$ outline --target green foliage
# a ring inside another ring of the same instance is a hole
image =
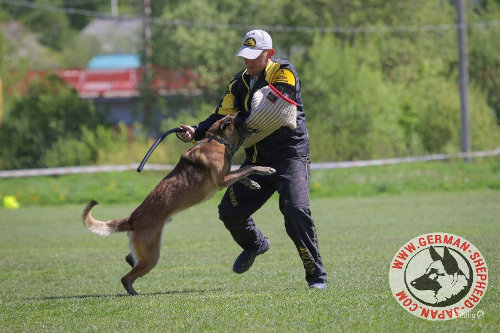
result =
[[[311,176],[311,198],[340,197],[364,197],[382,194],[396,194],[400,195],[419,192],[428,194],[438,191],[466,191],[486,189],[500,191],[500,157],[476,159],[469,163],[459,160],[442,162],[438,161],[355,168],[320,170],[313,170]],[[53,177],[34,177],[1,179],[0,184],[0,203],[4,196],[14,195],[22,206],[73,204],[86,204],[91,198],[103,203],[139,203],[168,172],[164,171],[144,171],[139,174],[135,171],[68,175]],[[170,141],[168,144],[157,148],[147,164],[159,162],[159,157],[165,158],[170,157],[162,148],[172,145]],[[123,157],[108,149],[107,154],[109,159]],[[141,160],[149,147],[143,146],[141,152]],[[215,195],[220,198],[225,191],[220,191]],[[180,155],[175,155],[175,160],[172,164],[177,163]],[[131,164],[135,167],[139,164],[138,160]],[[184,144],[185,150],[191,144]],[[174,140],[169,137],[164,140]]]
[[[80,10],[91,11],[98,11],[98,1],[84,1],[64,0],[60,0],[63,7],[72,8]],[[93,18],[92,16],[88,15],[67,15],[69,20],[69,24],[72,29],[79,30],[83,29]]]
[[[120,126],[118,131],[116,132],[111,128],[100,125],[96,128],[91,130],[86,127],[81,127],[81,134],[76,137],[64,137],[58,138],[56,142],[42,155],[41,161],[44,166],[51,167],[63,166],[86,165],[90,162],[98,162],[99,158],[100,152],[110,152],[119,144],[126,145],[127,140],[123,140],[126,135],[126,129],[124,125]],[[125,147],[121,147],[120,151],[126,151]]]
[[[500,179],[496,176],[500,171],[500,158],[477,159],[468,164],[461,161],[445,161],[423,162],[380,166],[331,170],[315,170],[311,177],[311,198],[328,197],[340,197],[349,196],[362,197],[383,194],[402,194],[422,192],[429,193],[436,191],[459,191],[477,189],[483,189],[500,190]]]
[[[61,51],[70,39],[72,35],[71,31],[69,29],[69,21],[65,14],[61,12],[51,11],[44,11],[34,10],[23,17],[23,23],[30,28],[30,30],[36,34],[42,44],[50,47],[56,50]]]
[[[111,131],[103,127],[99,127],[96,133],[94,140],[89,140],[97,152],[97,164],[103,165],[118,164],[130,164],[137,163],[142,160],[148,150],[154,142],[154,139],[149,137],[146,130],[141,126],[136,123],[135,128],[129,127],[122,123]],[[154,150],[154,154],[148,159],[148,163],[172,164],[177,162],[181,154],[192,146],[187,145],[179,140],[173,134],[167,138]],[[89,137],[93,134],[89,132]],[[177,127],[177,125],[171,127]]]
[[[460,109],[458,92],[456,34],[454,30],[429,30],[411,31],[416,27],[429,27],[455,23],[456,13],[453,6],[445,2],[362,1],[299,3],[287,7],[287,1],[267,2],[263,1],[241,2],[240,6],[223,2],[208,5],[197,0],[183,2],[172,2],[165,7],[162,19],[169,20],[156,28],[155,37],[156,62],[164,66],[190,66],[201,75],[200,84],[207,83],[208,96],[218,96],[217,88],[223,85],[236,70],[232,57],[238,45],[228,49],[251,26],[319,26],[375,27],[379,26],[408,27],[408,32],[323,34],[271,31],[278,56],[290,56],[297,68],[303,85],[303,93],[311,138],[313,160],[342,160],[397,156],[460,150]],[[476,139],[486,132],[491,140],[475,139],[474,149],[494,148],[499,131],[481,99],[485,97],[478,89],[471,89],[470,99],[477,102],[471,106],[472,136]],[[486,88],[490,106],[496,102],[498,85],[490,78],[490,86],[483,84],[480,89]],[[241,31],[223,29],[224,24],[239,24]],[[498,52],[491,52],[485,62],[490,64]],[[208,22],[217,22],[212,32],[207,29]],[[489,37],[483,33],[484,40],[479,40],[477,45],[483,45]],[[202,6],[204,14],[201,18],[196,15]],[[491,5],[489,15],[499,10]],[[274,15],[278,12],[287,12],[287,15]],[[399,15],[387,15],[395,11]]]
[[[90,60],[94,55],[102,53],[102,47],[99,42],[95,37],[87,36],[78,36],[67,43],[67,47],[65,47],[61,54],[61,67],[66,68],[84,68]]]
[[[303,95],[310,131],[312,146],[312,160],[342,160],[363,159],[379,156],[385,156],[389,157],[404,154],[405,150],[403,129],[397,124],[400,114],[394,88],[389,82],[384,81],[379,72],[373,70],[362,62],[363,53],[359,54],[361,49],[347,46],[342,47],[338,41],[328,36],[316,36],[308,54],[315,61],[306,61],[302,64],[300,59],[296,61],[302,70],[299,75],[304,83]]]
[[[449,82],[441,78],[429,78],[410,86],[408,92],[414,96],[418,94],[418,100],[414,100],[414,107],[418,116],[417,121],[416,130],[419,136],[425,151],[435,153],[442,151],[456,151],[460,144],[460,113],[456,111],[460,110],[460,103],[457,85]],[[434,93],[438,90],[439,94]]]
[[[154,141],[141,131],[141,125],[135,124],[135,131],[121,122],[119,125],[113,128],[107,126],[99,125],[95,129],[90,129],[86,127],[81,127],[81,135],[78,137],[64,137],[60,138],[48,149],[44,153],[41,157],[41,165],[48,167],[52,167],[95,164],[100,165],[132,164],[142,160],[147,151]],[[148,163],[169,164],[175,164],[183,153],[193,145],[184,143],[177,139],[174,134],[170,136],[163,144],[156,148]],[[170,126],[175,128],[178,124]]]
[[[142,129],[137,128],[122,139],[122,129],[109,135],[116,135],[113,145],[102,144],[97,149],[60,133],[55,146],[45,150],[44,164],[73,160],[84,165],[84,156],[93,156],[88,162],[136,161],[150,141],[144,136],[147,131],[158,133],[182,123],[195,124],[210,114],[222,95],[231,76],[244,66],[234,55],[245,31],[255,28],[268,29],[273,37],[277,58],[291,59],[298,71],[301,80],[312,149],[312,158],[317,161],[379,158],[441,152],[455,152],[460,150],[460,109],[458,87],[458,56],[456,31],[453,27],[456,21],[454,1],[353,0],[332,1],[322,0],[303,2],[254,0],[230,1],[177,0],[169,1],[162,0],[152,2],[153,56],[154,64],[169,69],[190,68],[197,74],[191,95],[169,96],[166,101],[141,87],[143,102],[137,109],[151,109]],[[9,58],[0,63],[4,87],[5,113],[11,112],[15,85],[24,75],[24,70],[33,67],[82,67],[94,53],[102,52],[96,41],[82,38],[69,38],[90,19],[64,13],[1,4],[3,19],[17,19],[26,24],[49,48],[28,51],[13,41],[0,41],[0,55]],[[474,151],[498,147],[500,116],[500,50],[498,20],[500,13],[500,3],[496,0],[467,1],[470,89],[469,99],[472,145]],[[153,158],[172,163],[187,147],[177,141],[159,147]],[[54,5],[109,12],[109,3],[76,3],[70,0],[55,0]],[[141,3],[132,0],[119,1],[121,15],[141,16]],[[3,77],[13,69],[17,70],[15,76]],[[59,156],[65,152],[74,156],[67,159]]]
[[[438,76],[434,77],[430,76],[408,85],[401,95],[401,99],[405,101],[405,118],[401,119],[406,129],[406,141],[417,139],[423,150],[419,153],[455,152],[460,150],[461,136],[460,101],[458,85]],[[495,123],[495,117],[487,103],[483,93],[471,86],[469,94],[470,132],[473,150],[483,150],[497,147],[500,140],[500,129]],[[414,148],[408,151],[415,152]]]
[[[191,68],[202,77],[194,83],[197,89],[213,93],[213,88],[218,88],[228,80],[237,70],[236,64],[238,60],[234,56],[239,43],[240,37],[238,32],[230,29],[219,30],[215,34],[211,29],[202,26],[218,22],[219,24],[230,23],[231,16],[228,11],[221,13],[217,3],[200,0],[192,0],[181,4],[174,2],[170,2],[166,5],[162,16],[164,20],[154,26],[153,39],[155,50],[153,54],[153,62],[165,68],[173,69],[182,68]],[[183,20],[194,24],[192,25],[172,25],[167,22]],[[228,6],[229,11],[232,6]]]
[[[495,111],[498,124],[500,125],[500,44],[491,41],[500,40],[500,30],[496,24],[491,27],[485,26],[470,29],[468,39],[469,70],[471,81],[478,86],[487,94],[487,101],[491,108]],[[489,11],[476,11],[473,20],[493,21],[498,19],[500,11],[500,3],[497,3],[487,0]]]
[[[0,59],[6,59],[3,57],[6,57],[6,49],[5,42],[3,34],[0,34]],[[3,77],[3,75],[5,68],[5,61],[0,61],[0,76]]]
[[[26,94],[15,101],[9,114],[1,125],[0,138],[1,145],[0,150],[4,168],[8,169],[15,168],[41,167],[46,166],[47,158],[43,158],[44,154],[52,149],[55,144],[59,147],[64,146],[64,141],[78,139],[82,134],[83,128],[95,129],[103,120],[101,114],[95,109],[93,105],[79,98],[77,93],[74,89],[70,88],[57,76],[50,76],[45,79],[33,83],[29,86]]]
[[[87,143],[75,138],[64,139],[66,138],[60,138],[52,145],[50,149],[43,154],[40,159],[42,165],[49,167],[80,165],[84,165],[95,160],[94,156]]]
[[[470,130],[472,145],[472,150],[478,150],[486,148],[490,148],[499,147],[500,141],[500,125],[494,121],[500,119],[500,118],[496,117],[495,112],[491,104],[488,103],[488,98],[484,95],[488,95],[488,93],[474,85],[470,86],[469,105],[469,111],[470,123],[472,127]]]
[[[460,100],[456,71],[449,73],[449,65],[455,58],[445,55],[441,58],[433,57],[429,60],[417,55],[422,51],[411,47],[405,48],[407,41],[394,39],[395,50],[402,50],[402,54],[394,57],[400,61],[388,61],[387,44],[381,44],[379,39],[367,40],[346,44],[329,35],[316,35],[306,54],[299,54],[292,59],[298,68],[303,86],[303,95],[311,138],[312,160],[347,160],[459,151],[461,139]],[[500,130],[482,92],[472,85],[469,93],[470,103],[470,124],[473,146],[475,150],[496,148],[500,139]],[[437,53],[439,48],[427,49],[426,53]],[[405,58],[419,60],[406,62]],[[379,65],[387,63],[385,69]]]

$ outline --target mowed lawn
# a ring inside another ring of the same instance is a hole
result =
[[[353,198],[313,199],[312,208],[318,230],[321,251],[329,276],[328,290],[310,290],[305,283],[303,269],[296,250],[286,234],[275,197],[254,216],[258,225],[271,241],[271,248],[265,255],[258,257],[251,270],[242,275],[232,274],[231,267],[240,250],[217,217],[218,200],[214,199],[177,215],[164,231],[161,258],[157,268],[134,284],[141,296],[127,297],[119,279],[130,269],[123,259],[128,252],[128,239],[124,233],[103,237],[88,232],[79,221],[83,206],[72,205],[23,208],[16,210],[0,209],[0,332],[79,332],[83,331],[162,332],[414,332],[438,331],[453,332],[500,332],[499,306],[500,212],[500,192],[491,190],[463,192],[438,192]],[[399,247],[416,236],[432,232],[445,232],[461,236],[476,246],[487,260],[489,275],[489,287],[481,302],[472,312],[485,314],[478,319],[460,318],[443,322],[426,321],[410,314],[399,305],[391,293],[388,281],[389,264]],[[94,217],[108,219],[129,215],[134,205],[102,205],[95,206]]]

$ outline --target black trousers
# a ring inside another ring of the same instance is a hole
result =
[[[319,251],[317,234],[313,219],[311,215],[309,202],[310,182],[310,162],[308,157],[296,157],[265,165],[276,169],[276,173],[268,176],[254,175],[248,177],[260,184],[261,190],[253,190],[238,182],[228,188],[219,206],[219,217],[231,234],[234,240],[244,249],[252,251],[258,250],[263,240],[263,234],[256,226],[251,216],[255,212],[277,191],[279,195],[279,208],[284,217],[286,232],[294,243],[304,266],[307,283],[326,282],[327,276]]]

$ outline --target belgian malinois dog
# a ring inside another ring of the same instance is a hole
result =
[[[126,260],[133,268],[121,278],[121,282],[128,293],[132,295],[138,295],[133,286],[134,281],[147,273],[156,266],[160,256],[160,248],[163,226],[177,213],[210,198],[215,192],[240,180],[246,185],[255,189],[261,188],[258,184],[246,177],[252,174],[269,175],[276,171],[270,167],[256,166],[246,166],[231,172],[231,159],[249,133],[239,113],[234,113],[219,120],[207,131],[206,138],[200,141],[196,145],[181,156],[180,160],[173,170],[163,178],[138,207],[128,217],[104,222],[93,218],[91,210],[98,203],[93,200],[89,202],[82,215],[82,221],[86,228],[95,233],[105,236],[115,232],[127,231],[129,239],[130,253],[126,256]]]

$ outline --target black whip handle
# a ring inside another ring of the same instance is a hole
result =
[[[179,128],[174,128],[169,130],[164,133],[159,137],[157,139],[154,143],[150,148],[145,156],[137,169],[137,172],[141,172],[143,168],[150,156],[154,150],[165,137],[172,133],[176,132],[180,132],[183,131]]]

